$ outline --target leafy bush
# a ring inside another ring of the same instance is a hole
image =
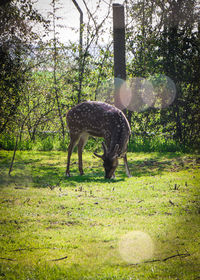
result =
[[[6,134],[4,134],[0,136],[0,149],[11,150],[13,150],[15,145],[15,137],[12,135]]]
[[[131,138],[128,146],[128,152],[180,152],[178,151],[184,152],[188,152],[193,151],[192,145],[191,147],[181,144],[170,138],[166,138],[163,136],[153,136],[145,137],[139,136],[135,136]],[[48,151],[52,150],[57,151],[67,151],[69,142],[69,137],[66,137],[64,141],[60,137],[56,136],[49,135],[45,137],[42,134],[42,137],[38,136],[34,142],[29,139],[25,138],[18,142],[17,150],[25,150]],[[9,150],[14,150],[16,139],[14,135],[5,134],[0,136],[0,149]],[[85,150],[90,151],[98,151],[98,153],[102,153],[102,141],[105,141],[101,138],[94,138],[90,137],[85,147]]]
[[[54,139],[53,146],[53,150],[58,151],[62,151],[66,152],[68,147],[68,141],[69,143],[68,139],[62,140],[64,139]]]
[[[139,137],[141,136],[137,136],[132,139],[131,140],[128,147],[128,151],[131,152],[178,152],[187,152],[192,151],[192,148],[182,145],[174,140],[172,139],[167,139],[162,136],[155,136],[147,138]]]
[[[48,137],[39,141],[37,141],[35,148],[36,150],[41,151],[49,151],[53,150],[53,141],[52,137]]]

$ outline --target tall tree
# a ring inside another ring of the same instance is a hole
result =
[[[149,126],[155,113],[161,121],[157,122],[162,132],[168,132],[173,135],[174,139],[178,142],[190,145],[192,141],[197,147],[199,142],[199,112],[199,91],[200,79],[198,74],[200,54],[199,53],[199,33],[198,29],[199,23],[200,8],[197,1],[171,0],[162,1],[152,0],[140,0],[136,1],[128,1],[129,13],[133,21],[128,27],[127,38],[128,36],[128,50],[132,52],[132,60],[129,64],[129,73],[133,76],[141,76],[146,78],[152,75],[158,80],[164,75],[170,77],[176,86],[176,97],[173,103],[168,107],[163,109],[149,110],[141,114],[141,116],[149,116]]]
[[[32,30],[30,23],[34,21],[39,22],[44,22],[42,18],[33,8],[32,0],[18,1],[11,0],[7,1],[5,0],[0,2],[0,78],[0,112],[1,110],[0,119],[0,132],[4,131],[8,123],[12,122],[21,100],[21,87],[25,81],[26,77],[26,65],[25,58],[30,53],[33,40],[36,39],[36,34]]]

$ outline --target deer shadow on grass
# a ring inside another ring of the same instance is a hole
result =
[[[124,181],[124,178],[120,178],[120,176],[117,177],[119,178],[111,179],[105,179],[103,173],[95,173],[95,175],[88,173],[84,175],[78,175],[80,174],[74,172],[71,177],[67,177],[65,173],[66,172],[60,171],[56,172],[54,169],[54,173],[50,168],[49,171],[42,176],[32,176],[33,183],[33,187],[41,188],[50,187],[48,188],[61,187],[72,187],[76,186],[80,184],[89,183],[117,183],[121,181]]]
[[[124,179],[126,178],[120,178],[122,177],[118,176],[112,179],[108,179],[104,178],[104,174],[103,172],[99,172],[92,175],[88,173],[89,174],[81,175],[81,176],[78,174],[68,177],[65,176],[63,179],[63,182],[67,183],[68,182],[85,183],[115,183],[126,180]]]
[[[8,174],[8,167],[1,170],[0,175],[0,188],[11,186],[15,188],[26,188],[30,187],[41,188],[49,188],[51,189],[57,187],[73,187],[76,185],[86,183],[116,183],[125,180],[119,176],[114,179],[104,179],[104,171],[97,171],[93,172],[90,170],[86,170],[85,174],[81,176],[77,170],[72,170],[72,176],[67,177],[65,173],[65,168],[59,166],[53,165],[48,165],[44,166],[39,164],[39,161],[32,163],[31,164],[31,160],[29,164],[30,169],[23,168],[21,162],[15,162],[15,168],[10,177]]]
[[[9,161],[5,161],[1,162],[0,187],[1,188],[11,185],[15,187],[29,187],[43,188],[64,186],[68,187],[84,183],[116,183],[125,181],[127,178],[125,172],[124,166],[121,161],[116,172],[116,178],[110,180],[104,178],[104,171],[100,162],[86,162],[84,175],[80,176],[77,168],[77,164],[72,164],[71,177],[67,177],[65,174],[65,166],[61,163],[60,158],[51,164],[47,162],[42,162],[42,159],[26,159],[20,158],[15,161],[14,168],[12,175],[8,176]],[[164,172],[175,172],[192,167],[200,164],[200,157],[191,156],[193,157],[174,154],[158,153],[148,158],[138,159],[130,156],[128,161],[132,176],[132,177],[153,176],[160,175]]]

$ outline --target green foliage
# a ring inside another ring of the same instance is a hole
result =
[[[31,3],[19,1],[23,8],[21,14],[16,6],[9,5],[0,11],[4,15],[2,27],[5,35],[10,35],[5,25],[7,14],[11,16],[8,23],[13,28],[13,12],[17,11],[17,17],[22,16],[21,42],[17,42],[13,34],[13,43],[16,47],[14,56],[4,47],[0,45],[0,55],[5,63],[1,65],[0,90],[2,94],[0,105],[1,113],[0,117],[1,147],[5,149],[13,149],[16,136],[19,135],[18,149],[61,150],[66,150],[68,141],[67,126],[65,116],[68,110],[79,102],[85,100],[96,100],[114,103],[113,51],[110,43],[99,44],[104,25],[103,21],[98,30],[89,23],[84,26],[85,36],[81,54],[79,45],[75,43],[64,45],[60,43],[54,30],[55,40],[50,40],[46,42],[37,41],[36,47],[30,50],[22,39],[25,31],[24,19],[29,20],[43,21],[33,11]],[[162,4],[155,1],[143,2],[139,0],[134,3],[127,2],[127,16],[130,23],[126,33],[127,65],[127,80],[135,78],[144,78],[154,86],[148,97],[150,102],[148,106],[142,99],[142,90],[137,89],[138,102],[141,110],[137,107],[137,100],[133,100],[134,102],[132,110],[128,112],[128,117],[134,137],[130,144],[131,150],[144,151],[171,151],[176,149],[180,151],[192,151],[199,150],[200,144],[200,115],[199,111],[200,101],[199,88],[200,84],[199,75],[199,36],[198,23],[199,7],[195,1],[185,3],[181,1],[176,2],[166,1]],[[166,91],[171,91],[172,84],[176,86],[176,98],[166,106],[164,96]],[[90,150],[100,147],[98,140],[96,145],[94,141],[89,142],[86,149]],[[56,24],[57,1],[51,14],[52,18]],[[59,135],[62,140],[46,134],[46,132]],[[35,38],[32,33],[27,33],[27,40]],[[173,84],[167,83],[170,78]],[[93,16],[92,22],[97,19]],[[179,13],[179,19],[175,14]]]
[[[155,136],[147,138],[139,137],[140,136],[135,136],[130,142],[128,147],[128,151],[133,152],[179,152],[189,152],[191,151],[191,147],[187,147],[178,143],[172,139],[166,139],[165,137],[161,136]]]
[[[1,135],[0,136],[0,149],[10,150],[14,150],[15,143],[15,139],[14,135],[8,134],[3,134]]]
[[[11,1],[1,1],[0,8],[0,62],[1,60],[0,69],[0,133],[1,133],[14,127],[19,125],[19,120],[17,115],[20,104],[23,99],[23,95],[22,93],[23,87],[28,81],[28,77],[30,73],[27,66],[27,56],[29,56],[31,51],[31,45],[36,44],[37,37],[30,27],[30,23],[36,22],[39,23],[45,22],[37,11],[33,7],[31,0],[21,1]]]
[[[35,149],[39,151],[51,151],[53,148],[53,139],[50,137],[46,137],[48,138],[43,139],[40,141],[38,141],[36,146]]]
[[[146,113],[140,113],[142,119],[148,115],[146,126],[147,131],[151,131],[171,134],[173,130],[173,138],[180,146],[193,146],[194,149],[198,148],[200,139],[199,129],[200,117],[199,111],[200,101],[198,91],[200,83],[199,74],[199,63],[196,62],[200,54],[199,43],[200,41],[198,25],[198,20],[200,12],[197,1],[178,1],[176,2],[166,1],[162,4],[158,2],[152,1],[145,2],[137,1],[133,6],[130,3],[129,10],[130,15],[137,25],[130,26],[127,32],[127,36],[128,44],[127,43],[128,52],[133,55],[132,60],[129,61],[127,69],[128,73],[128,77],[144,77],[151,80],[151,77],[161,77],[165,75],[171,78],[176,87],[176,97],[173,103],[168,107],[164,109]],[[134,129],[138,127],[142,128],[140,124],[136,123]]]
[[[128,147],[128,152],[173,152],[177,151],[186,152],[192,152],[199,150],[189,146],[182,145],[178,143],[171,138],[167,138],[163,136],[151,136],[147,137],[137,136],[133,136],[130,140]],[[21,139],[18,144],[18,150],[50,151],[67,151],[69,142],[69,138],[68,137],[64,140],[58,136],[47,136],[42,135],[36,137],[34,141],[30,140],[29,138],[25,139]],[[14,136],[8,135],[2,135],[0,138],[0,149],[9,150],[14,150],[16,139]],[[89,138],[84,150],[93,152],[95,151],[102,152],[102,146],[101,144],[103,140],[102,138]]]
[[[53,144],[53,149],[57,151],[65,151],[66,153],[68,146],[69,142],[68,139],[62,140],[64,139],[56,138],[56,142],[55,140]]]

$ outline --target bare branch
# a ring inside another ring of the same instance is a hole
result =
[[[14,259],[8,258],[0,257],[1,260],[13,261],[17,261]]]
[[[51,261],[58,261],[63,260],[68,258],[68,256],[66,256],[61,258],[50,260]]]
[[[181,254],[179,253],[165,258],[163,259],[158,259],[150,260],[139,263],[131,264],[133,266],[146,263],[160,262],[164,262],[170,259],[178,257],[182,257],[180,258],[191,256],[191,254],[189,253],[185,253]]]

